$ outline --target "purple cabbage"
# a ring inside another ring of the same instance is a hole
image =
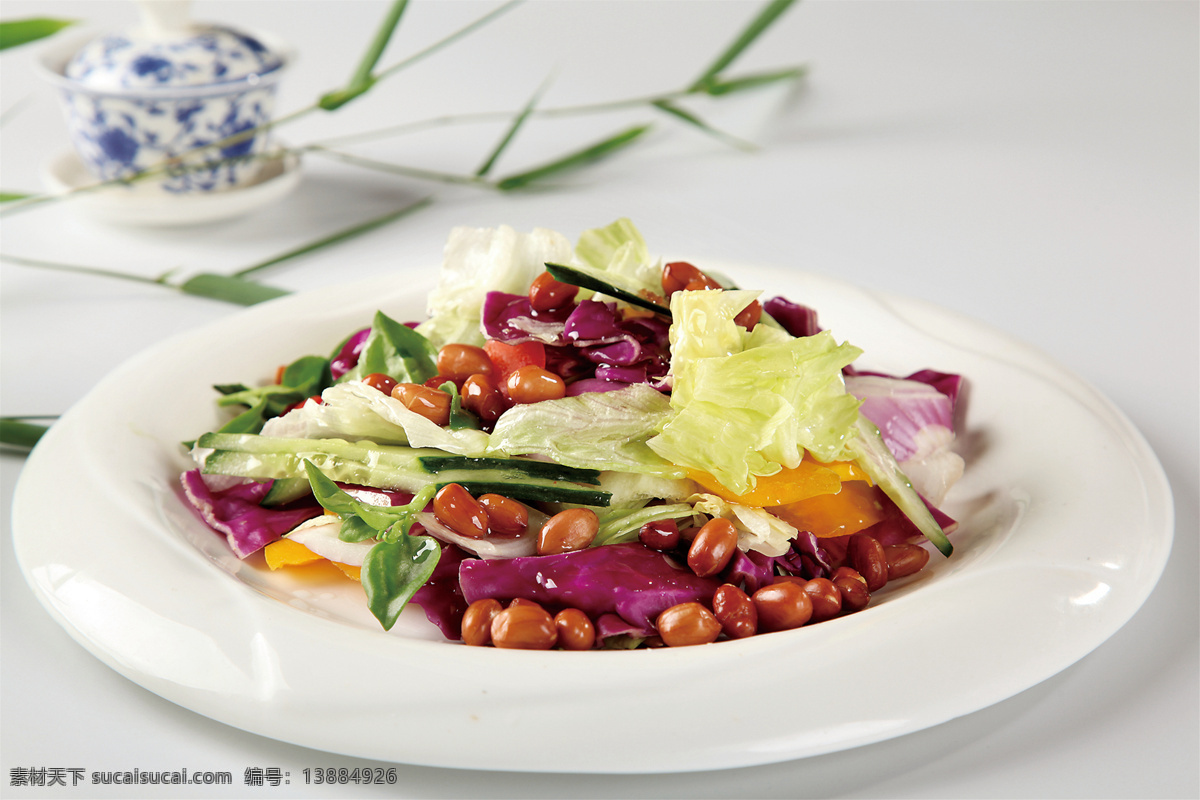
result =
[[[332,379],[336,381],[356,366],[371,331],[370,327],[355,332],[345,343],[339,352],[330,362],[330,371]]]
[[[817,321],[817,312],[813,309],[790,301],[781,297],[774,297],[764,302],[763,309],[768,315],[774,319],[791,335],[798,338],[815,335],[821,331]]]
[[[888,378],[918,382],[931,386],[950,400],[952,410],[957,407],[960,397],[965,390],[965,379],[960,374],[944,373],[929,369],[925,369],[902,377],[880,372],[854,370],[852,366],[846,368],[846,375],[851,376],[864,376]]]
[[[199,470],[192,470],[181,474],[181,482],[185,495],[207,525],[215,531],[226,536],[233,551],[240,558],[245,558],[281,536],[306,520],[320,515],[324,510],[312,500],[304,505],[276,509],[262,507],[260,503],[270,489],[273,481],[240,483],[226,489],[216,490],[210,488]]]
[[[713,578],[702,578],[670,561],[667,557],[638,543],[604,546],[556,555],[484,560],[464,560],[459,567],[459,580],[467,604],[486,597],[503,601],[521,597],[552,607],[576,607],[593,619],[612,613],[639,629],[652,629],[658,614],[670,607],[685,602],[709,603],[720,582]]]
[[[656,635],[657,631],[652,627],[646,627],[630,624],[618,615],[614,613],[607,613],[600,616],[595,622],[597,640],[601,641],[614,636],[624,635],[640,639]]]
[[[411,598],[410,602],[421,607],[429,621],[439,628],[447,639],[460,640],[462,619],[467,607],[458,579],[460,565],[468,555],[454,544],[440,542],[441,552],[438,563],[429,579]]]
[[[615,303],[585,300],[572,307],[548,312],[534,312],[527,297],[499,292],[488,292],[481,312],[483,329],[488,338],[511,344],[535,341],[545,345],[547,352],[547,369],[561,376],[571,387],[568,392],[574,395],[589,391],[606,391],[632,383],[648,383],[660,389],[669,369],[669,323],[658,318],[639,316],[623,319]]]
[[[481,319],[484,332],[488,338],[511,344],[535,341],[550,345],[562,345],[567,343],[564,334],[566,318],[563,313],[551,312],[534,312],[527,296],[492,291],[487,293],[482,309]]]

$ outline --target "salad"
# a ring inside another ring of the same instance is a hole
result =
[[[578,650],[693,645],[796,628],[862,610],[885,584],[918,573],[932,557],[951,556],[955,521],[938,509],[965,466],[953,448],[962,377],[925,369],[900,377],[854,367],[862,351],[821,328],[814,308],[737,287],[730,278],[686,262],[655,259],[634,224],[625,219],[583,233],[576,244],[550,230],[455,228],[424,320],[397,320],[380,311],[323,355],[303,355],[280,367],[269,385],[216,385],[225,424],[187,444],[195,466],[180,477],[185,497],[238,556],[275,571],[326,562],[363,586],[365,605],[387,630],[412,603],[450,640],[501,648]]]

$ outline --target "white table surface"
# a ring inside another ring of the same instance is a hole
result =
[[[1176,521],[1174,548],[1159,585],[1131,622],[1082,661],[1016,697],[938,727],[852,751],[762,767],[683,775],[605,776],[475,772],[400,765],[392,787],[244,786],[245,768],[355,767],[363,762],[262,739],[177,707],[119,676],[83,650],[42,610],[20,574],[11,547],[10,510],[22,457],[3,454],[2,795],[14,797],[304,797],[308,796],[491,797],[1198,797],[1198,367],[1198,8],[1195,2],[812,2],[796,6],[734,66],[739,71],[807,63],[812,73],[796,92],[768,91],[695,106],[711,121],[763,146],[741,153],[649,111],[534,124],[501,167],[516,170],[642,119],[657,124],[640,146],[547,189],[506,195],[386,176],[309,156],[300,188],[279,203],[239,220],[191,228],[149,230],[98,224],[68,202],[6,217],[1,226],[3,254],[155,274],[165,270],[228,272],[432,193],[436,202],[413,218],[261,274],[263,282],[299,291],[436,262],[452,225],[548,227],[569,235],[628,215],[658,254],[687,253],[805,270],[930,301],[960,311],[1037,347],[1100,389],[1123,410],[1155,449],[1173,486]],[[749,2],[534,2],[390,80],[339,113],[308,117],[280,133],[295,144],[450,113],[518,109],[553,72],[545,107],[671,91],[694,78],[759,6]],[[60,413],[106,374],[152,342],[237,312],[235,307],[155,287],[2,265],[3,409],[5,415]],[[282,85],[281,109],[297,108],[346,80],[386,6],[380,2],[196,1],[195,16],[275,32],[296,45],[301,57]],[[55,98],[32,71],[35,45],[2,54],[1,189],[37,191],[43,164],[69,147]],[[233,787],[11,787],[12,769],[228,770]],[[502,128],[492,125],[390,139],[361,150],[380,158],[446,170],[471,171]],[[490,3],[413,1],[382,63],[393,63],[495,6]],[[0,17],[61,16],[116,29],[133,24],[133,3],[4,0]]]

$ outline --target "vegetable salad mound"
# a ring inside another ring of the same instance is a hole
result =
[[[439,282],[428,298],[426,320],[397,321],[381,310],[323,355],[304,355],[278,369],[270,385],[217,385],[224,424],[191,443],[195,467],[181,476],[186,496],[206,523],[243,559],[262,559],[271,571],[327,561],[364,588],[365,604],[387,630],[411,602],[451,640],[499,648],[584,650],[700,644],[801,627],[864,609],[882,586],[924,569],[935,550],[948,557],[955,522],[938,509],[964,469],[953,449],[961,376],[924,369],[902,377],[856,369],[860,350],[819,327],[816,311],[796,301],[733,287],[729,279],[692,263],[654,259],[634,224],[624,219],[584,233],[575,245],[554,231],[456,228],[447,242]]]

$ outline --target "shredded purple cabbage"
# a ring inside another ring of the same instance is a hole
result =
[[[245,558],[307,520],[323,513],[322,508],[313,501],[281,509],[265,508],[259,505],[270,489],[273,481],[240,483],[223,490],[210,489],[199,470],[192,470],[181,474],[181,482],[185,495],[207,525],[215,531],[225,535],[234,553],[240,558]]]
[[[330,371],[332,378],[336,381],[356,366],[367,339],[371,331],[369,327],[358,331],[349,338],[335,357],[330,361]]]
[[[597,640],[601,642],[608,638],[623,635],[641,639],[647,638],[657,634],[656,629],[631,624],[615,613],[607,613],[601,615],[595,622]]]
[[[429,579],[413,596],[410,602],[421,607],[429,621],[439,628],[447,639],[456,640],[461,638],[462,618],[468,605],[463,596],[458,579],[460,565],[468,555],[454,544],[440,542],[441,552],[438,563]]]
[[[702,578],[670,561],[667,557],[638,543],[604,546],[556,555],[484,560],[464,560],[459,567],[459,580],[467,603],[490,597],[503,601],[523,597],[548,606],[578,608],[594,620],[612,612],[639,629],[651,629],[659,613],[676,604],[687,602],[709,603],[720,582],[713,578]]]
[[[781,297],[773,297],[764,302],[763,309],[768,315],[774,319],[791,335],[798,338],[815,335],[821,331],[817,321],[817,312],[812,308],[798,304]]]
[[[483,306],[482,323],[486,337],[510,344],[537,341],[547,348],[547,368],[564,378],[572,395],[590,391],[607,391],[634,383],[647,383],[661,390],[669,369],[669,323],[649,316],[623,319],[616,304],[586,299],[574,307],[548,312],[533,312],[527,297],[499,292],[488,292]]]

